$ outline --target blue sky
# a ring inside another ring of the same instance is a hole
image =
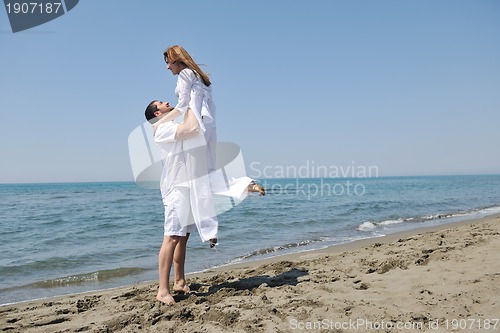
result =
[[[19,182],[112,181],[133,180],[126,141],[130,132],[143,122],[143,111],[149,101],[156,98],[176,103],[174,91],[176,79],[165,67],[161,54],[168,45],[182,44],[199,63],[207,65],[213,84],[214,97],[217,107],[219,140],[240,144],[251,177],[266,167],[270,176],[287,167],[314,166],[341,168],[352,166],[377,166],[378,176],[500,173],[500,1],[451,1],[192,1],[187,5],[169,1],[85,0],[60,18],[23,32],[12,34],[4,6],[0,10],[1,77],[0,122],[0,183]]]

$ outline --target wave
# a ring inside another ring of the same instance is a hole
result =
[[[360,231],[374,231],[379,226],[389,226],[395,224],[399,224],[401,223],[415,221],[416,219],[412,217],[410,218],[406,218],[390,219],[378,222],[373,222],[367,221],[360,224],[356,229]]]
[[[133,198],[121,198],[110,201],[110,204],[122,203],[135,202],[137,201],[136,198],[132,197]]]
[[[425,222],[443,219],[462,218],[472,217],[477,215],[482,216],[491,215],[500,213],[500,206],[493,206],[489,207],[461,211],[450,213],[443,213],[431,215],[427,215],[418,217],[412,217],[392,219],[376,222],[367,221],[363,222],[357,226],[356,230],[366,232],[371,232],[375,230],[379,227],[386,227],[394,224],[398,224],[408,222]]]
[[[376,229],[376,225],[374,223],[370,222],[367,221],[360,224],[356,229],[360,231],[372,231]]]
[[[244,255],[239,257],[235,258],[235,261],[239,261],[249,259],[253,257],[269,254],[275,253],[280,251],[292,249],[304,246],[308,246],[315,243],[323,242],[323,239],[314,239],[312,240],[308,240],[295,243],[289,243],[282,245],[266,248],[260,249]]]
[[[89,273],[80,274],[46,280],[30,283],[26,285],[13,287],[4,289],[3,290],[28,288],[37,288],[48,289],[53,288],[68,287],[86,284],[88,283],[103,282],[118,278],[126,277],[139,274],[147,270],[146,268],[132,267],[124,267],[126,268],[121,268],[106,270],[102,270]]]
[[[48,198],[49,200],[60,199],[70,199],[71,197],[72,196],[64,195],[55,195],[53,196]]]

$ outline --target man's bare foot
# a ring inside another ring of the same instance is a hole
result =
[[[167,305],[171,305],[176,303],[174,299],[171,294],[167,294],[162,296],[161,294],[157,294],[156,299],[161,302]]]
[[[174,284],[173,289],[174,292],[183,293],[188,294],[186,293],[190,293],[190,289],[188,285],[185,283],[183,284]]]

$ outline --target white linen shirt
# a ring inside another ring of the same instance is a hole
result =
[[[239,202],[248,195],[247,187],[253,179],[246,177],[234,178],[223,174],[222,169],[215,172],[208,172],[205,150],[206,146],[204,135],[200,134],[192,138],[181,140],[176,140],[176,132],[179,125],[172,120],[159,125],[155,134],[155,141],[159,148],[164,162],[160,183],[161,194],[164,203],[171,202],[174,206],[175,210],[179,212],[190,209],[202,241],[206,241],[212,238],[216,238],[218,230],[217,211],[212,198],[212,194],[230,197]],[[172,200],[178,191],[173,191],[180,187],[189,189],[189,203],[181,200]],[[182,203],[191,207],[176,207]]]
[[[163,160],[163,168],[160,183],[160,187],[162,198],[163,199],[173,190],[174,186],[180,186],[187,187],[187,179],[186,164],[183,152],[183,140],[175,140],[176,130],[179,125],[173,121],[169,121],[158,126],[155,135],[155,142],[156,142]]]
[[[192,138],[181,140],[176,140],[176,132],[179,125],[172,120],[159,125],[155,133],[155,141],[159,148],[164,162],[160,183],[161,194],[164,205],[172,204],[175,211],[182,212],[191,210],[194,224],[195,223],[202,242],[213,238],[217,238],[218,222],[212,198],[211,187],[206,158],[206,144],[203,133]],[[181,188],[188,188],[188,200],[176,200],[176,196],[182,195],[183,191],[174,191]],[[190,220],[186,219],[187,224],[191,224]]]

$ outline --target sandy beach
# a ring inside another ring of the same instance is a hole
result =
[[[177,303],[170,306],[155,301],[158,283],[152,282],[115,289],[26,302],[0,307],[0,326],[2,332],[255,332],[329,331],[334,332],[443,332],[450,331],[487,332],[500,331],[500,216],[492,216],[481,219],[445,225],[386,236],[323,249],[224,267],[188,277],[192,294],[175,296]]]

